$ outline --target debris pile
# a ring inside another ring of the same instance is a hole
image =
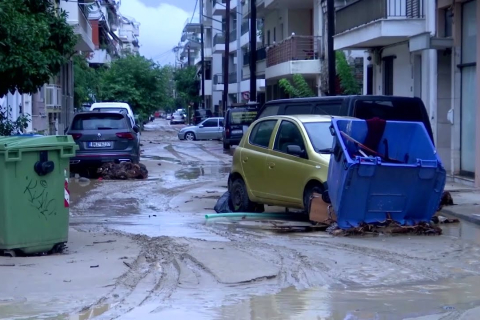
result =
[[[146,179],[148,176],[148,171],[145,165],[141,164],[134,164],[129,162],[125,162],[115,163],[112,162],[103,164],[100,168],[98,168],[97,172],[103,179],[108,180],[117,180],[140,179]]]
[[[449,191],[444,191],[442,195],[440,203],[438,208],[437,211],[439,211],[445,206],[449,206],[454,205],[453,199]]]

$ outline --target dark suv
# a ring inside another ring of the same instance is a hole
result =
[[[99,167],[102,163],[111,162],[126,161],[136,163],[140,161],[140,144],[137,135],[139,129],[136,125],[132,126],[126,114],[107,112],[90,112],[86,113],[79,113],[75,115],[70,126],[66,129],[66,134],[72,136],[79,147],[74,158],[69,159],[72,167],[78,166]]]
[[[199,109],[195,110],[193,115],[192,118],[193,125],[197,125],[205,119],[213,117],[212,111],[207,109]]]
[[[424,104],[421,99],[412,97],[386,96],[362,95],[355,96],[336,96],[288,99],[273,100],[265,103],[259,111],[257,119],[273,115],[288,115],[311,114],[342,116],[348,116],[363,119],[370,119],[376,117],[387,120],[406,121],[423,122],[430,137],[433,143],[433,135],[430,121]]]
[[[253,104],[236,107],[232,107],[227,109],[224,120],[224,127],[222,139],[223,139],[223,147],[226,151],[233,145],[238,145],[243,136],[244,132],[248,129],[249,125],[256,119],[258,112],[258,104]]]

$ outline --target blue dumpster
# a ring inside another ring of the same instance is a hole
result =
[[[340,228],[345,229],[358,226],[362,222],[373,224],[383,222],[389,218],[403,225],[411,225],[421,222],[428,222],[437,210],[446,182],[446,172],[423,124],[419,122],[386,121],[377,118],[369,120],[343,119],[332,119],[331,132],[334,137],[333,152],[330,160],[328,176],[328,193]]]

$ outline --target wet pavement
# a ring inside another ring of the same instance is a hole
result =
[[[67,295],[64,299],[30,296],[21,300],[20,295],[0,302],[0,318],[27,318],[41,314],[50,319],[246,319],[332,319],[336,320],[373,319],[440,319],[480,319],[480,280],[480,229],[476,226],[465,222],[444,226],[443,236],[415,236],[333,237],[323,232],[279,233],[271,230],[273,224],[302,225],[302,221],[265,221],[219,218],[205,220],[205,214],[212,214],[216,201],[225,191],[233,151],[224,152],[219,141],[179,141],[176,135],[179,126],[171,126],[164,120],[155,120],[142,135],[142,161],[150,172],[146,181],[103,181],[72,178],[70,184],[72,205],[71,224],[77,235],[102,236],[101,250],[95,253],[99,257],[108,251],[112,276],[101,285],[81,289],[92,294],[90,298],[75,302],[74,293]],[[95,247],[71,245],[78,254]],[[76,261],[86,260],[87,265],[98,262],[80,255]],[[92,274],[92,281],[108,275]],[[268,211],[284,212],[282,208],[267,208]],[[67,280],[76,281],[72,274]],[[96,269],[77,269],[92,272]]]

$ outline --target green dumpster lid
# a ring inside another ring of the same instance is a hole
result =
[[[18,149],[22,149],[44,147],[55,147],[76,146],[75,142],[71,135],[59,135],[57,136],[0,136],[0,151],[7,150]]]

